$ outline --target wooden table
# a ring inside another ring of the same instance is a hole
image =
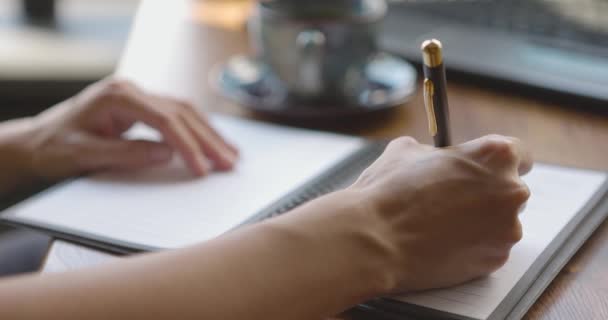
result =
[[[209,77],[210,71],[233,54],[248,52],[247,37],[242,23],[249,6],[247,1],[201,1],[197,2],[150,0],[144,2],[139,12],[131,39],[117,74],[132,79],[147,89],[188,99],[209,110],[268,121],[277,121],[252,114],[218,96],[211,87]],[[459,81],[449,81],[449,93],[454,139],[459,142],[490,133],[497,133],[519,137],[532,149],[536,160],[570,166],[608,170],[608,117],[576,109],[576,104],[565,105],[545,102],[494,89],[489,89]],[[608,222],[602,225],[570,262],[527,314],[526,319],[608,319]],[[423,142],[430,143],[421,96],[419,92],[412,101],[387,113],[348,119],[317,121],[290,121],[289,124],[376,138],[383,138],[410,135]],[[103,262],[113,256],[79,246],[55,240],[43,267],[43,271],[60,271]]]

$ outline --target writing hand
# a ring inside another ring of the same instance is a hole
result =
[[[439,149],[419,144],[411,138],[397,139],[389,145],[384,153],[346,192],[356,192],[376,222],[371,226],[380,226],[374,239],[378,239],[377,247],[382,247],[388,262],[386,270],[395,277],[392,291],[410,291],[449,286],[489,274],[503,265],[508,259],[512,246],[522,238],[522,229],[518,216],[530,194],[529,190],[519,176],[531,170],[532,162],[529,154],[517,139],[493,135],[485,137],[451,148]]]

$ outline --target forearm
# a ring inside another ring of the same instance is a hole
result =
[[[373,228],[365,212],[353,214],[352,210],[362,210],[345,202],[346,193],[339,193],[314,202],[283,217],[237,231],[209,242],[186,249],[134,258],[93,269],[70,273],[13,279],[0,284],[0,318],[21,319],[101,319],[124,318],[170,319],[312,319],[336,313],[357,302],[385,292],[392,285],[392,279],[382,271],[386,269],[382,245],[361,226]]]
[[[33,139],[35,129],[32,118],[24,118],[0,123],[0,196],[1,196],[32,184],[36,178],[31,166],[32,152],[30,139]]]

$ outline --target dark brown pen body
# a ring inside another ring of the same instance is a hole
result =
[[[451,141],[449,121],[449,109],[447,96],[446,79],[441,47],[441,43],[436,39],[425,41],[422,46],[423,56],[423,70],[425,78],[425,102],[427,109],[427,114],[429,117],[429,122],[434,122],[436,126],[436,130],[430,130],[436,147],[446,147],[451,145]],[[433,112],[429,112],[428,108],[432,108]]]
[[[434,143],[436,147],[446,147],[452,144],[451,143],[449,121],[449,112],[447,96],[445,71],[443,62],[439,66],[431,67],[424,65],[424,74],[425,78],[431,80],[434,85],[433,105],[437,126],[438,128],[437,133],[434,137]]]

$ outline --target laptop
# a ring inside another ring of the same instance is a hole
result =
[[[381,37],[381,44],[385,49],[397,53],[414,62],[420,62],[420,43],[425,39],[438,37],[444,44],[446,67],[450,70],[504,81],[608,103],[608,13],[608,1],[602,0],[543,0],[456,0],[452,1],[444,0],[429,1],[389,0],[389,13],[384,25],[384,31]]]

